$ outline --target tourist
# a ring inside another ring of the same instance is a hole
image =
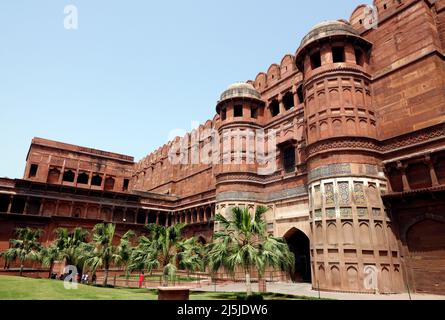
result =
[[[142,271],[139,278],[139,288],[142,288],[142,284],[144,283],[145,279],[144,271]]]

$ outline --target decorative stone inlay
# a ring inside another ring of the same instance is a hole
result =
[[[372,212],[373,217],[380,217],[381,215],[381,209],[379,208],[374,208],[373,207]]]
[[[324,166],[316,169],[308,173],[309,180],[313,180],[317,179],[326,178],[338,175],[351,174],[352,172],[351,165],[349,164],[331,164],[333,165]]]
[[[349,182],[339,182],[338,185],[339,193],[339,197],[340,205],[349,205],[350,201]]]
[[[336,212],[335,208],[330,208],[326,209],[326,214],[327,218],[335,218],[336,216]]]
[[[363,218],[368,217],[368,209],[366,208],[357,208],[357,211],[358,217]]]
[[[333,183],[328,183],[324,185],[325,202],[327,206],[330,206],[335,205],[335,200],[334,187]]]
[[[354,197],[356,204],[361,205],[367,204],[366,203],[366,201],[364,193],[364,184],[360,182],[354,182]]]
[[[295,188],[281,191],[277,192],[267,193],[243,192],[225,192],[217,194],[216,199],[217,202],[230,201],[243,201],[264,202],[275,201],[287,199],[295,197],[307,195],[308,193],[307,189],[305,185],[302,185]]]
[[[341,218],[352,218],[352,208],[340,208],[340,212]]]
[[[365,167],[367,176],[368,175],[378,175],[379,172],[377,167],[373,165],[370,165],[366,164]]]
[[[322,210],[320,209],[316,210],[315,209],[314,215],[315,219],[321,219],[322,217]]]

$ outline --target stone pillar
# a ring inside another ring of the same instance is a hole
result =
[[[40,203],[39,214],[41,217],[43,214],[44,207],[45,201],[45,199],[42,199]]]
[[[160,212],[158,211],[156,215],[156,224],[159,225],[159,220]]]
[[[196,222],[199,223],[201,222],[201,215],[200,217],[201,209],[203,208],[198,208],[196,212],[197,212],[197,218]]]
[[[112,206],[111,211],[112,209],[111,213],[112,212],[111,216],[111,220],[113,223],[115,219],[114,218],[115,210],[115,206]]]
[[[345,58],[345,62],[351,63],[355,64],[356,62],[355,50],[353,45],[349,43],[345,45],[344,50]]]
[[[297,86],[294,85],[292,88],[292,92],[294,104],[295,108],[300,104],[298,99],[297,88],[298,90]]]
[[[205,208],[204,211],[204,222],[208,222],[207,215],[207,208]]]
[[[101,190],[105,190],[105,182],[107,177],[105,173],[103,176],[103,178],[101,184]],[[100,177],[100,174],[99,175]]]
[[[63,178],[65,171],[66,160],[64,160],[64,162],[62,166],[61,173],[59,177],[59,179],[58,184],[62,184],[63,182]]]
[[[148,223],[148,221],[149,211],[145,213],[145,225],[149,224]]]
[[[280,114],[284,114],[282,113],[286,112],[284,105],[283,99],[283,95],[281,93],[278,95],[279,109]]]
[[[439,182],[438,179],[434,166],[434,164],[430,156],[429,155],[425,157],[425,161],[429,168],[432,184],[433,187],[435,187],[439,186]]]
[[[70,213],[70,217],[73,217],[74,208],[74,204],[76,203],[72,202],[71,201]]]
[[[406,192],[411,190],[408,179],[407,180],[406,171],[406,165],[404,165],[400,162],[397,163],[397,168],[400,170],[402,175],[403,191]]]
[[[29,201],[30,201],[30,197],[27,197],[25,201],[25,205],[24,207],[23,214],[26,215],[28,211]]]
[[[59,211],[60,200],[56,200],[56,204],[55,213],[56,217],[58,215]]]
[[[8,214],[12,212],[11,211],[13,200],[13,196],[9,196],[9,201],[7,211]]]

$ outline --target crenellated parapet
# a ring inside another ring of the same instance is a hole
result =
[[[205,173],[211,171],[211,163],[203,163],[200,159],[205,151],[206,146],[205,142],[211,139],[211,132],[219,126],[219,116],[215,116],[213,120],[209,120],[194,130],[181,137],[177,137],[142,159],[135,166],[135,171],[133,177],[133,184],[135,190],[149,191],[164,194],[179,195],[183,196],[207,191],[213,184],[212,179],[212,175]],[[209,177],[203,182],[196,181],[203,178],[198,175],[202,173]]]

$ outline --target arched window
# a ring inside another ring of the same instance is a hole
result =
[[[277,100],[273,100],[270,104],[269,106],[272,117],[276,117],[280,113],[279,106],[279,102]]]
[[[92,177],[91,185],[96,186],[101,186],[102,184],[102,177],[99,175],[97,174]]]
[[[88,184],[89,180],[89,175],[87,173],[83,172],[79,174],[77,179],[77,183],[80,184],[84,184],[84,185]]]
[[[295,107],[294,102],[294,100],[293,93],[289,91],[283,97],[283,102],[285,109],[285,110],[289,110]]]
[[[63,179],[64,182],[74,182],[75,178],[75,175],[73,171],[72,170],[68,170],[64,172]]]

